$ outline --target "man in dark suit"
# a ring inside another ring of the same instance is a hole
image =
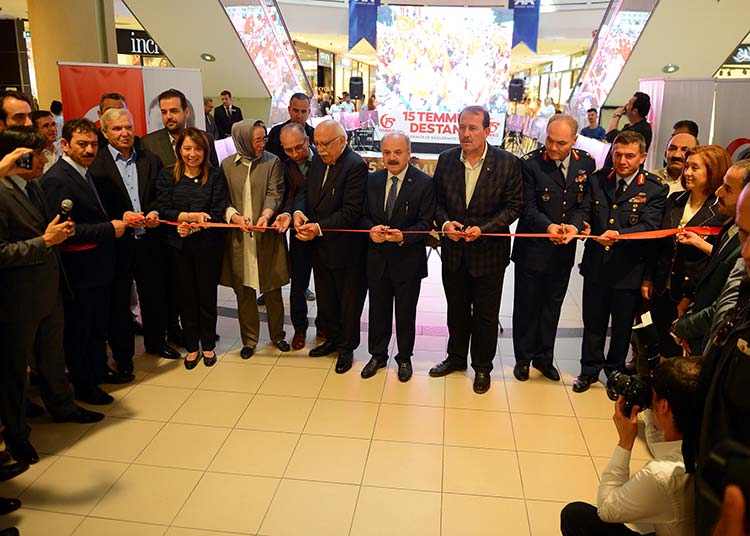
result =
[[[205,129],[206,133],[211,136],[215,138],[216,134],[216,130],[215,121],[211,113],[214,107],[213,99],[210,97],[204,97],[203,101],[204,103]]]
[[[570,116],[559,114],[549,119],[545,146],[525,155],[521,160],[524,179],[524,209],[517,228],[517,233],[548,233],[560,236],[553,238],[518,238],[514,243],[512,258],[515,264],[513,318],[513,339],[516,364],[513,371],[516,380],[525,381],[529,378],[529,365],[533,366],[549,379],[559,382],[560,376],[553,363],[556,332],[575,257],[576,242],[572,237],[583,229],[583,222],[589,219],[584,207],[584,197],[589,177],[595,170],[595,162],[587,152],[572,149],[577,137],[578,122]]]
[[[0,158],[21,147],[31,149],[31,169],[14,167],[0,181],[0,289],[0,339],[3,343],[4,360],[0,372],[0,419],[4,426],[3,437],[12,456],[19,462],[30,464],[38,462],[38,456],[29,442],[30,429],[26,420],[24,391],[27,365],[33,364],[40,376],[40,391],[46,408],[57,422],[91,423],[102,419],[104,415],[80,408],[73,401],[65,374],[65,360],[63,348],[63,291],[65,280],[56,246],[75,235],[75,224],[71,221],[60,221],[59,215],[50,218],[45,197],[36,180],[42,174],[46,158],[43,153],[46,143],[45,137],[31,127],[11,127],[0,134]]]
[[[398,380],[407,382],[412,374],[411,358],[415,339],[416,312],[422,279],[427,276],[426,234],[404,234],[403,231],[428,231],[432,228],[435,209],[435,193],[431,177],[409,164],[411,150],[409,137],[402,133],[389,133],[380,142],[385,169],[370,174],[367,184],[367,196],[360,224],[362,228],[371,230],[367,251],[367,273],[369,296],[369,330],[368,345],[371,358],[360,373],[363,378],[368,378],[387,365],[395,301],[397,347],[398,352],[394,359],[398,365]]]
[[[119,374],[126,376],[132,376],[135,344],[130,308],[130,301],[133,278],[137,281],[144,332],[145,352],[176,360],[181,354],[166,344],[168,286],[171,278],[162,243],[155,229],[158,225],[158,213],[152,209],[155,203],[155,181],[162,167],[160,158],[144,149],[136,150],[133,146],[134,140],[132,116],[126,109],[110,109],[101,118],[102,131],[109,143],[100,149],[89,170],[108,214],[126,221],[145,217],[145,223],[134,224],[116,244],[117,259],[111,298],[111,309],[108,336],[109,343]]]
[[[584,331],[582,344],[581,373],[574,381],[573,392],[585,392],[597,380],[603,367],[607,375],[615,371],[624,371],[633,322],[641,299],[641,287],[649,250],[636,240],[617,241],[617,235],[660,229],[668,188],[661,179],[643,170],[642,165],[646,157],[645,140],[638,132],[624,131],[616,137],[612,150],[614,168],[601,170],[594,174],[589,181],[585,204],[590,220],[592,238],[586,241],[581,270],[584,281],[582,308]],[[604,349],[610,317],[612,321],[611,341],[605,358]]]
[[[176,161],[175,145],[177,135],[186,128],[188,119],[190,115],[187,99],[183,92],[176,89],[169,89],[159,94],[158,99],[164,128],[150,133],[141,139],[142,147],[160,158],[164,167],[169,167],[174,165]],[[209,158],[211,165],[218,168],[219,164],[214,144],[213,136],[207,135],[211,152]]]
[[[232,105],[232,96],[230,91],[224,90],[219,94],[223,105],[214,109],[214,117],[216,129],[216,138],[221,139],[231,137],[231,128],[233,124],[242,120],[243,118],[241,109]]]
[[[364,160],[347,146],[345,129],[335,120],[325,120],[315,129],[318,153],[313,158],[307,181],[296,205],[294,221],[297,232],[296,238],[305,241],[313,241],[313,265],[318,304],[318,318],[327,338],[323,343],[310,351],[310,357],[320,357],[338,351],[336,373],[345,373],[353,365],[353,353],[360,343],[360,318],[366,294],[364,255],[366,243],[363,237],[356,233],[323,232],[323,229],[355,229],[363,207],[368,170]]]
[[[65,303],[65,350],[66,360],[77,399],[94,405],[107,405],[114,399],[97,385],[104,381],[119,381],[119,374],[109,369],[106,362],[106,338],[109,316],[110,291],[115,269],[115,240],[123,236],[129,224],[119,218],[111,219],[103,205],[88,168],[94,160],[98,149],[97,130],[94,124],[86,119],[73,119],[66,122],[63,128],[62,145],[65,154],[42,178],[41,185],[46,195],[50,212],[57,211],[63,199],[70,199],[74,204],[73,218],[76,223],[76,233],[61,250],[62,261],[73,291],[73,297]]]
[[[519,215],[523,207],[523,181],[520,161],[508,152],[489,146],[490,120],[488,111],[480,106],[468,106],[459,115],[459,134],[460,146],[441,153],[435,170],[436,206],[435,221],[439,229],[445,233],[442,238],[443,284],[446,296],[449,337],[446,359],[430,370],[430,375],[436,377],[466,369],[469,350],[471,346],[472,367],[475,371],[474,391],[483,395],[490,387],[490,374],[497,344],[498,320],[504,272],[510,260],[510,238],[482,237],[483,233],[509,233],[509,226]]]
[[[314,128],[306,123],[310,112],[310,99],[305,93],[294,93],[290,99],[288,110],[290,117],[288,121],[274,126],[270,131],[268,135],[268,141],[266,146],[266,150],[276,155],[283,161],[288,158],[282,146],[280,138],[281,129],[285,126],[291,123],[299,124],[305,131],[306,136],[309,138],[310,143],[314,143]]]
[[[686,289],[686,296],[678,305],[678,311],[682,314],[673,324],[670,330],[678,340],[687,342],[693,354],[700,354],[706,343],[706,333],[702,327],[704,323],[700,322],[700,318],[710,313],[712,304],[718,299],[731,270],[741,254],[739,230],[734,217],[740,193],[750,179],[750,165],[747,160],[741,160],[729,168],[723,179],[723,183],[716,192],[720,214],[730,218],[717,238],[707,265],[698,277],[694,287]]]

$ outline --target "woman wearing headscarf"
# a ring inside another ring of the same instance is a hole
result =
[[[283,327],[284,315],[281,287],[289,282],[286,245],[284,236],[270,227],[267,231],[253,231],[232,229],[228,237],[220,284],[233,287],[237,298],[239,322],[242,341],[241,357],[246,360],[253,356],[259,337],[259,320],[257,294],[262,293],[265,299],[269,332],[272,341],[283,353],[290,350]],[[264,150],[267,139],[266,127],[261,121],[246,119],[232,125],[232,138],[238,153],[223,160],[221,166],[227,179],[230,201],[226,213],[227,223],[268,227],[282,204],[284,189],[282,166],[276,156]]]

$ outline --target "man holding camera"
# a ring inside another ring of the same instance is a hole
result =
[[[686,536],[693,534],[693,479],[686,471],[681,451],[683,436],[694,433],[696,416],[698,412],[698,381],[700,373],[700,362],[692,358],[674,358],[657,365],[653,371],[651,409],[644,413],[647,436],[655,438],[649,442],[655,457],[631,477],[629,469],[630,457],[638,432],[637,414],[642,408],[635,404],[630,412],[625,409],[635,402],[621,395],[616,403],[613,419],[620,438],[609,464],[602,475],[595,506],[580,502],[570,503],[561,511],[561,529],[563,536],[615,535],[620,536],[641,534],[626,527],[624,523],[644,523],[653,524],[657,536],[667,535]]]

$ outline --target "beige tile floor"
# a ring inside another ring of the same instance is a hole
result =
[[[332,358],[310,359],[304,351],[282,355],[266,343],[251,360],[240,360],[237,320],[223,316],[219,322],[219,362],[212,368],[183,369],[182,363],[138,355],[136,382],[110,388],[117,401],[105,409],[106,420],[94,425],[56,425],[43,418],[33,423],[32,441],[42,455],[41,461],[18,479],[0,484],[0,495],[21,497],[24,508],[0,520],[0,525],[17,525],[24,536],[176,535],[183,536],[242,534],[275,536],[358,535],[462,536],[467,535],[551,536],[559,533],[559,511],[568,500],[593,501],[601,472],[616,444],[616,433],[610,419],[613,407],[600,384],[584,394],[573,394],[569,388],[578,369],[579,338],[559,338],[556,359],[564,380],[556,385],[534,372],[525,385],[514,381],[512,341],[504,335],[499,340],[492,389],[482,397],[471,392],[471,372],[430,379],[425,372],[442,357],[447,338],[432,321],[420,324],[437,330],[437,336],[417,336],[414,378],[407,384],[398,383],[393,365],[365,381],[357,373],[367,359],[365,331],[354,371],[336,376]],[[442,313],[445,309],[436,258],[430,260],[432,275],[424,284],[420,312]],[[574,275],[561,319],[564,327],[580,327],[580,279]],[[511,328],[512,270],[508,270],[500,322]],[[641,442],[634,449],[633,468],[639,468],[649,457]],[[232,294],[221,288],[221,306],[235,307]]]

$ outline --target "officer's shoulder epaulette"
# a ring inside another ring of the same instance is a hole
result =
[[[646,171],[645,170],[645,175],[647,179],[651,180],[656,183],[663,186],[663,185],[667,185],[667,183],[664,179],[664,178],[656,174]]]
[[[540,147],[534,150],[529,152],[522,156],[522,160],[527,161],[534,158],[542,156],[546,150],[544,146],[540,146]]]
[[[572,151],[575,158],[576,154],[579,158],[581,157],[590,159],[594,160],[591,154],[584,150],[575,148],[577,149],[572,149]]]

